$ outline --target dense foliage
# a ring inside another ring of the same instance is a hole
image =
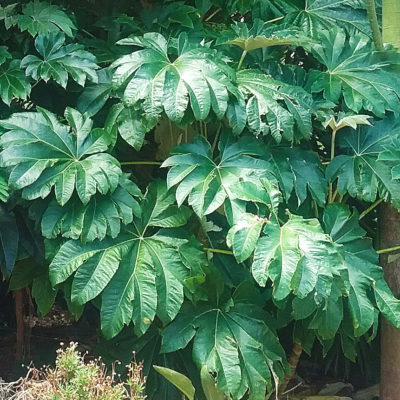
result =
[[[0,7],[0,99],[0,267],[12,290],[30,285],[40,314],[48,312],[57,296],[64,297],[70,310],[79,318],[89,301],[100,314],[103,351],[124,359],[133,348],[144,361],[150,399],[177,399],[179,394],[149,367],[154,364],[176,369],[190,376],[201,399],[200,370],[215,378],[217,387],[233,399],[261,400],[274,391],[290,368],[280,339],[282,330],[290,331],[294,341],[309,353],[319,345],[325,355],[336,349],[355,362],[360,346],[372,341],[377,333],[379,313],[400,328],[400,303],[386,285],[377,254],[375,206],[385,200],[400,210],[400,119],[400,54],[388,45],[380,52],[374,46],[363,1],[353,0],[283,0],[252,0],[122,1],[23,1],[16,3],[5,0]]]

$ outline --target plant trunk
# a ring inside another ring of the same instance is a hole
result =
[[[15,303],[16,328],[16,351],[15,356],[17,364],[22,361],[24,353],[24,300],[25,290],[21,289],[13,292],[13,295]]]
[[[290,373],[286,375],[282,383],[279,387],[278,395],[281,396],[284,394],[289,383],[293,377],[296,371],[299,360],[303,350],[301,345],[297,343],[294,343],[292,348],[292,352],[290,357],[289,359]]]
[[[380,393],[380,400],[398,400],[400,391],[400,329],[396,329],[382,317],[381,334],[381,370]],[[380,246],[383,248],[398,245],[400,241],[400,215],[390,204],[382,204],[379,217],[380,233]],[[381,264],[384,270],[386,280],[390,288],[396,297],[400,292],[400,258],[394,258],[392,254],[381,254]]]
[[[381,370],[380,393],[380,400],[399,400],[400,388],[400,329],[396,329],[383,318],[381,318],[382,322],[381,333]],[[380,208],[379,223],[379,235],[381,248],[396,246],[400,243],[400,215],[390,204],[382,204]],[[383,42],[392,44],[400,49],[400,0],[383,0],[382,5],[382,22]],[[390,255],[381,255],[381,263],[384,270],[386,280],[393,293],[397,296],[400,292],[400,259],[391,257]]]

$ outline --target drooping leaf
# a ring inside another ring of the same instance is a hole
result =
[[[241,205],[244,194],[240,187],[244,182],[253,183],[253,193],[248,193],[247,198],[252,194],[259,199],[257,189],[262,192],[267,191],[260,178],[273,178],[268,172],[271,168],[267,162],[256,158],[255,155],[259,155],[261,150],[260,143],[255,139],[245,137],[236,142],[226,136],[226,140],[221,140],[219,144],[220,162],[214,162],[211,152],[211,146],[201,137],[196,137],[193,144],[183,144],[172,150],[172,156],[163,163],[162,167],[171,167],[168,173],[167,182],[169,187],[177,185],[176,196],[179,205],[183,203],[186,197],[196,213],[200,216],[212,213],[225,203],[225,207],[233,209]],[[267,193],[262,200],[268,201]]]
[[[279,146],[271,146],[266,154],[268,160],[273,166],[275,175],[279,184],[279,186],[287,202],[292,194],[296,195],[298,205],[302,204],[306,199],[309,193],[319,206],[323,207],[325,202],[328,191],[328,183],[324,176],[323,167],[317,154],[297,147]]]
[[[5,104],[10,105],[11,101],[15,98],[26,99],[29,94],[31,90],[31,86],[27,78],[23,72],[20,67],[20,61],[13,59],[8,65],[4,64],[0,65],[0,97]]]
[[[104,105],[110,96],[112,89],[112,78],[111,74],[108,69],[105,68],[97,71],[97,83],[86,86],[77,101],[77,109],[83,114],[87,113],[87,115],[92,116],[96,114]]]
[[[360,125],[371,125],[370,121],[369,121],[372,117],[368,115],[358,114],[354,115],[353,114],[349,115],[338,115],[337,120],[333,116],[324,123],[325,129],[328,125],[333,131],[338,131],[343,128],[348,127],[355,129]]]
[[[40,34],[47,35],[51,33],[58,33],[60,30],[70,37],[73,37],[73,32],[77,29],[69,16],[56,5],[52,5],[44,1],[34,0],[27,4],[22,11],[22,15],[18,15],[18,25],[21,31],[28,31],[33,36]]]
[[[218,59],[216,52],[206,47],[191,48],[185,45],[185,35],[181,36],[178,40],[181,44],[178,57],[174,62],[170,61],[168,51],[168,42],[163,36],[157,33],[147,33],[142,37],[134,37],[121,40],[119,44],[139,46],[143,48],[119,59],[111,65],[115,69],[113,81],[116,88],[124,87],[123,97],[124,101],[133,106],[141,102],[143,109],[149,117],[156,117],[164,110],[170,120],[177,122],[181,121],[189,104],[196,120],[204,120],[213,109],[218,118],[222,118],[226,111],[228,99],[228,89],[231,84],[225,72],[230,68]]]
[[[126,225],[132,222],[134,216],[140,216],[141,209],[135,197],[140,197],[141,193],[137,186],[131,181],[126,176],[122,175],[118,186],[113,192],[104,195],[100,194],[94,194],[87,204],[82,204],[78,199],[70,201],[63,207],[54,200],[50,202],[42,215],[36,215],[36,220],[41,219],[41,227],[43,236],[47,238],[55,238],[59,235],[71,239],[79,239],[85,243],[98,239],[102,240],[107,236],[114,238],[120,233],[121,225]]]
[[[42,316],[46,315],[51,309],[55,301],[58,289],[52,287],[51,283],[49,279],[48,270],[45,273],[33,279],[32,290],[32,296],[34,299],[39,311]]]
[[[56,34],[44,35],[38,35],[35,41],[35,47],[41,58],[34,55],[27,55],[21,62],[21,68],[24,68],[27,76],[30,76],[37,81],[42,78],[46,83],[49,79],[53,79],[63,87],[66,88],[69,76],[79,84],[84,87],[87,78],[97,84],[98,77],[95,70],[99,68],[95,61],[95,57],[90,53],[84,50],[83,46],[79,44],[73,44],[65,45],[65,35],[60,32]]]
[[[72,286],[72,299],[82,304],[100,295],[102,300],[101,313],[101,324],[104,335],[109,338],[113,337],[126,325],[133,321],[137,333],[143,334],[148,328],[156,315],[166,324],[177,315],[183,301],[183,289],[186,281],[192,274],[189,266],[183,260],[178,249],[188,241],[177,238],[166,229],[149,231],[148,227],[178,227],[184,225],[191,214],[187,208],[174,206],[174,193],[168,193],[162,182],[150,186],[142,206],[142,217],[137,218],[114,239],[107,238],[103,240],[85,244],[78,241],[69,241],[62,246],[54,258],[50,266],[50,277],[53,284],[62,282],[75,273]]]
[[[309,78],[311,91],[317,93],[322,92],[326,99],[336,103],[342,98],[349,109],[356,113],[364,109],[372,112],[378,116],[383,117],[386,110],[396,111],[400,104],[400,80],[398,72],[400,64],[400,56],[394,49],[383,52],[374,51],[373,45],[369,38],[361,34],[351,34],[349,38],[344,31],[336,29],[320,32],[321,42],[312,47],[313,54],[326,67],[326,71],[311,71]]]
[[[269,133],[279,143],[283,138],[290,141],[296,141],[301,139],[310,137],[312,127],[310,110],[312,107],[312,99],[302,88],[285,84],[275,80],[269,76],[258,71],[252,70],[242,70],[237,73],[237,84],[240,94],[239,100],[235,103],[235,107],[240,109],[233,112],[231,111],[227,113],[228,120],[235,133],[239,133],[244,129],[245,125],[237,121],[240,115],[246,115],[247,123],[248,128],[257,135],[261,133],[265,135]]]
[[[163,332],[162,351],[168,353],[185,347],[193,340],[193,357],[199,368],[205,366],[210,373],[215,373],[218,387],[224,391],[226,395],[230,395],[235,399],[240,399],[249,389],[249,400],[264,400],[266,388],[271,389],[275,380],[283,377],[286,366],[285,356],[274,331],[265,321],[263,313],[256,306],[248,304],[234,304],[219,307],[209,304],[200,305],[192,310],[180,314]]]
[[[400,187],[398,182],[392,178],[392,169],[400,162],[398,157],[385,157],[385,148],[390,146],[393,139],[399,138],[400,126],[396,118],[389,118],[369,127],[360,127],[355,130],[348,128],[340,130],[337,135],[337,142],[340,154],[336,156],[326,169],[327,178],[332,182],[337,179],[337,187],[340,194],[348,193],[352,196],[371,203],[376,200],[377,196],[393,203],[396,207],[400,207]]]
[[[10,186],[16,189],[23,189],[22,194],[25,199],[33,199],[48,196],[54,186],[56,201],[63,206],[71,197],[75,190],[84,205],[97,192],[104,194],[111,192],[117,187],[121,173],[120,165],[116,159],[105,152],[110,143],[110,138],[106,130],[98,129],[92,129],[92,121],[75,110],[67,108],[65,116],[70,125],[65,125],[59,122],[55,115],[46,110],[38,108],[38,112],[15,113],[9,119],[1,121],[0,125],[7,131],[1,136],[0,142],[3,149],[1,153],[1,167],[13,167],[9,179]]]

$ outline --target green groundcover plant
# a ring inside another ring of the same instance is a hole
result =
[[[178,392],[151,368],[152,363],[187,373],[201,399],[200,371],[215,380],[218,391],[233,399],[261,400],[275,391],[290,369],[280,332],[291,332],[293,342],[310,354],[318,345],[325,356],[334,348],[355,362],[360,349],[376,337],[380,313],[395,326],[400,328],[400,303],[386,285],[377,255],[391,250],[379,249],[376,240],[376,205],[385,201],[400,210],[400,54],[389,45],[376,50],[362,0],[283,0],[91,1],[3,1],[0,7],[0,267],[12,290],[31,285],[39,314],[47,314],[58,295],[64,297],[69,308],[79,319],[88,303],[98,310],[103,346],[114,358],[127,356],[133,347],[145,363],[149,399],[178,399]]]

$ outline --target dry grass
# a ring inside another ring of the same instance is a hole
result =
[[[76,343],[71,343],[69,347],[57,351],[56,364],[54,368],[47,367],[41,370],[29,366],[27,376],[11,383],[0,383],[0,400],[145,400],[144,390],[145,386],[145,380],[142,374],[142,364],[134,362],[127,366],[127,379],[123,381],[119,380],[114,369],[108,375],[104,364],[98,359],[93,361],[85,362],[84,357],[78,352]]]

